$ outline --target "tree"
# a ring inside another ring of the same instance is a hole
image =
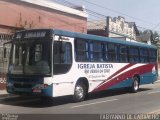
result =
[[[149,35],[150,36],[150,40],[152,44],[157,45],[158,41],[159,43],[160,35],[158,34],[159,33],[155,31],[154,33],[152,30],[145,30],[144,32],[143,30],[143,35]]]
[[[153,34],[153,40],[151,42],[156,45],[157,43],[158,41],[159,43],[160,34],[159,36],[158,32],[155,31]]]

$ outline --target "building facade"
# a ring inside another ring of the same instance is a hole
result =
[[[117,17],[112,18],[108,16],[106,19],[106,20],[97,21],[93,21],[88,23],[88,32],[89,34],[93,34],[109,37],[122,39],[127,40],[136,40],[136,37],[138,33],[138,30],[134,22],[126,22],[124,17],[119,16]]]
[[[87,15],[84,9],[81,10],[75,9],[56,3],[47,1],[48,0],[1,0],[0,3],[0,32],[5,33],[11,33],[15,32],[15,30],[27,29],[36,28],[55,28],[73,31],[85,33],[87,32]]]

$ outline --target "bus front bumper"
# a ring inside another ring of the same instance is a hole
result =
[[[45,96],[52,97],[53,95],[53,91],[52,93],[53,89],[53,84],[49,85],[47,84],[35,84],[37,85],[31,84],[25,84],[25,83],[20,85],[20,83],[18,84],[13,83],[9,82],[11,83],[7,83],[7,92],[13,94],[24,95],[39,96]]]

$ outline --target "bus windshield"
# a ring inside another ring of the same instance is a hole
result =
[[[35,39],[37,40],[31,40],[24,42],[26,41],[20,42],[21,41],[13,43],[11,50],[11,54],[9,68],[9,74],[18,74],[35,75],[50,75],[51,73],[51,53],[50,55],[51,47],[51,41],[43,41],[39,40]]]

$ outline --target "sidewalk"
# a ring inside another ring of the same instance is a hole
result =
[[[6,90],[0,90],[0,95],[7,95],[8,94]]]

